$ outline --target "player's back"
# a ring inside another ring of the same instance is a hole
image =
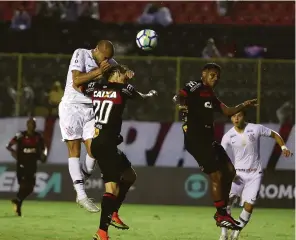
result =
[[[204,138],[205,137],[212,138],[214,132],[213,126],[214,114],[214,110],[219,109],[219,102],[211,88],[204,85],[201,81],[197,82],[198,81],[192,81],[187,84],[183,90],[187,96],[186,103],[188,107],[188,112],[186,122],[187,120],[187,124],[188,136],[194,136],[192,137],[200,136],[201,132],[205,134]]]
[[[70,63],[68,71],[66,84],[63,99],[62,97],[62,102],[73,103],[91,103],[91,100],[73,87],[73,83],[72,70],[76,70],[80,72],[88,72],[98,67],[93,57],[92,58],[92,54],[91,50],[83,49],[76,49],[73,54]]]
[[[104,84],[96,82],[88,84],[93,86],[91,96],[93,104],[95,116],[95,127],[100,130],[99,137],[105,140],[113,141],[117,141],[118,135],[120,134],[122,123],[122,116],[126,103],[128,96],[127,92],[130,85],[117,83],[108,83]]]

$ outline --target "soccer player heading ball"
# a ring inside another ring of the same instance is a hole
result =
[[[249,100],[235,107],[228,107],[217,98],[213,90],[220,80],[221,67],[214,63],[208,63],[203,68],[200,81],[192,81],[186,84],[173,99],[177,103],[180,110],[183,114],[183,129],[185,145],[186,150],[194,157],[203,172],[208,174],[211,182],[214,204],[217,210],[214,216],[217,226],[233,229],[240,229],[240,224],[236,221],[227,213],[226,209],[228,201],[230,188],[235,175],[235,171],[234,167],[222,146],[214,140],[214,121],[213,117],[214,111],[220,112],[227,116],[231,116],[249,107],[256,106],[257,99]]]
[[[101,203],[101,216],[99,229],[92,240],[108,240],[108,228],[110,224],[114,225],[114,220],[111,221],[112,215],[117,213],[130,187],[136,181],[136,174],[125,154],[117,148],[121,130],[122,122],[122,115],[128,99],[142,99],[152,97],[158,94],[153,89],[147,94],[138,93],[132,85],[127,83],[128,78],[127,73],[128,69],[120,64],[112,67],[104,73],[104,78],[108,81],[105,83],[95,81],[88,84],[88,89],[85,90],[87,95],[91,97],[94,108],[95,120],[95,134],[91,144],[91,153],[97,161],[100,168],[105,185],[105,191]]]

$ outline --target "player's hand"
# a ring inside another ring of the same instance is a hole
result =
[[[178,105],[178,110],[184,112],[188,112],[188,106],[186,105]]]
[[[111,66],[111,64],[107,61],[109,60],[105,60],[100,63],[100,68],[102,72],[103,73],[107,71]]]
[[[251,99],[253,100],[248,100],[243,103],[243,106],[246,107],[256,107],[260,104],[257,103],[257,99]]]
[[[148,94],[148,95],[153,96],[158,96],[158,94],[156,90],[150,90]]]
[[[12,151],[11,154],[12,157],[17,160],[17,153],[14,151]]]
[[[132,70],[128,70],[126,73],[126,75],[129,79],[133,78],[135,74]]]
[[[282,151],[284,156],[287,157],[293,156],[293,153],[288,149],[283,149]]]

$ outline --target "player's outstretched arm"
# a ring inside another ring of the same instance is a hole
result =
[[[83,73],[77,70],[73,70],[72,73],[73,83],[74,87],[78,88],[79,87],[83,84],[88,82],[96,78],[102,77],[102,70],[99,68],[97,68],[87,73]]]
[[[137,91],[137,94],[139,98],[144,99],[150,98],[158,95],[158,94],[156,90],[151,90],[146,94],[144,94]]]
[[[280,134],[276,132],[272,130],[271,129],[271,133],[270,137],[274,138],[276,142],[281,148],[284,155],[286,157],[292,156],[293,154],[286,146],[284,141],[280,135],[278,135]]]
[[[258,106],[257,101],[257,99],[252,99],[254,100],[248,100],[243,103],[238,105],[234,107],[229,107],[227,106],[223,103],[220,104],[223,114],[227,116],[231,116],[249,107],[254,107]]]

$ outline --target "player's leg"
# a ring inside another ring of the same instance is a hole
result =
[[[105,192],[102,198],[101,205],[101,216],[99,228],[93,238],[93,240],[108,240],[108,229],[111,222],[112,214],[116,210],[117,202],[117,197],[119,193],[120,189],[119,185],[121,173],[119,169],[120,158],[117,153],[116,145],[114,146],[102,145],[98,138],[94,138],[91,145],[91,152],[94,157],[98,160],[98,164],[100,168],[105,184]]]
[[[59,108],[60,124],[61,132],[63,139],[66,143],[68,150],[68,162],[69,172],[72,179],[77,196],[76,200],[79,205],[87,210],[91,212],[99,212],[99,208],[87,197],[84,186],[84,181],[80,166],[80,162],[81,142],[83,131],[83,125],[84,113],[82,108],[77,104],[72,104],[60,103]]]
[[[231,211],[233,206],[239,199],[242,193],[242,191],[244,187],[244,182],[239,175],[237,175],[234,180],[232,184],[229,196],[229,199],[227,207],[227,212],[230,216],[231,215]],[[228,229],[224,227],[222,227],[221,230],[221,234],[219,240],[227,240],[228,238]]]
[[[239,221],[242,228],[241,230],[237,230],[233,231],[231,236],[231,240],[237,240],[242,229],[247,225],[250,220],[258,195],[260,189],[262,177],[262,173],[261,172],[256,174],[250,173],[249,172],[248,178],[253,175],[254,176],[250,179],[252,180],[247,181],[244,188],[242,192],[241,201],[243,204],[243,209],[239,217],[238,221]]]
[[[16,198],[12,200],[12,204],[14,205],[14,210],[17,215],[20,216],[22,215],[21,210],[22,204],[25,199],[33,192],[36,180],[34,174],[32,174],[18,173],[17,176],[19,185],[19,189],[17,193]]]
[[[95,159],[93,157],[91,153],[90,147],[91,145],[92,138],[91,138],[84,140],[84,144],[87,151],[87,152],[84,162],[82,159],[81,166],[81,170],[84,176],[84,180],[87,180],[92,174],[96,167],[97,163]]]
[[[196,144],[188,143],[185,145],[187,150],[196,160],[204,173],[208,174],[211,184],[211,189],[212,195],[214,202],[215,208],[216,206],[217,211],[214,217],[216,221],[217,226],[231,228],[236,228],[237,223],[227,212],[227,203],[225,197],[223,189],[223,179],[222,181],[223,174],[216,152],[213,148],[212,143],[207,144],[203,143],[197,144],[198,148],[197,149]]]
[[[92,155],[91,150],[91,146],[92,138],[95,137],[95,126],[94,128],[95,122],[93,116],[93,110],[88,108],[84,110],[85,112],[85,119],[84,121],[85,123],[83,127],[83,135],[84,143],[87,153],[85,159],[82,159],[81,169],[85,179],[87,179],[90,177],[96,166],[96,161]]]
[[[125,169],[121,177],[119,185],[120,189],[117,199],[117,203],[116,210],[113,214],[111,224],[113,226],[120,229],[129,229],[128,225],[125,224],[120,218],[118,214],[120,208],[122,204],[125,199],[127,193],[136,180],[137,176],[135,171],[131,166],[130,162],[126,157],[124,154],[122,154],[123,158],[123,163],[127,166],[123,166]]]

